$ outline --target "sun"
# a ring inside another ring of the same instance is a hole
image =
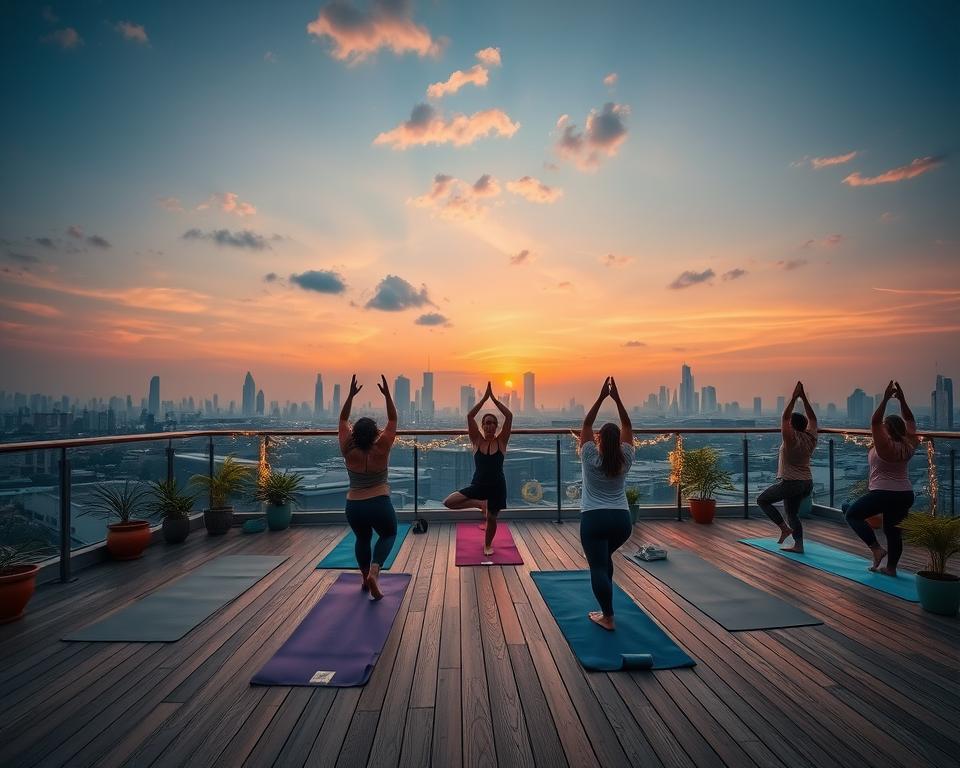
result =
[[[512,380],[509,379],[505,380],[504,385],[509,388],[513,388],[513,384]]]

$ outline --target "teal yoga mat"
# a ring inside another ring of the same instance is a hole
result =
[[[346,535],[317,565],[317,569],[357,569],[357,565],[354,547],[356,540],[355,535],[351,529]],[[382,570],[388,570],[392,566],[405,538],[412,526],[408,523],[400,523],[397,527],[397,534],[395,542],[390,554],[382,566]],[[375,545],[379,537],[374,533],[371,546]]]
[[[175,642],[215,612],[239,596],[267,574],[286,560],[289,556],[245,555],[220,556],[195,569],[186,575],[118,611],[63,638],[67,641],[96,642]]]
[[[911,602],[918,602],[915,575],[911,573],[901,573],[895,578],[869,571],[870,560],[809,540],[804,541],[804,554],[783,552],[775,539],[740,539],[741,543],[771,552],[791,560],[847,579]]]
[[[616,631],[610,632],[598,626],[586,616],[598,607],[592,591],[589,571],[551,571],[547,572],[532,572],[531,576],[580,663],[588,670],[611,671],[626,669],[663,669],[694,666],[695,662],[621,589],[614,583],[614,605]]]

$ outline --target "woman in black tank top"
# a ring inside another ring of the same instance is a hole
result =
[[[493,555],[492,543],[497,529],[497,515],[506,505],[506,483],[503,471],[505,453],[511,432],[513,415],[509,409],[493,395],[491,384],[489,380],[483,397],[467,415],[468,433],[474,449],[475,472],[470,485],[449,495],[443,502],[448,509],[478,509],[484,514],[485,522],[480,527],[485,530],[484,555]],[[503,427],[497,433],[498,421],[496,415],[487,412],[481,420],[482,430],[476,425],[476,416],[489,398],[504,417]]]

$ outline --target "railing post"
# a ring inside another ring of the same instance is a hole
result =
[[[830,438],[828,443],[829,465],[829,506],[834,509],[835,499],[834,453],[835,447],[834,439]]]
[[[72,552],[71,543],[71,472],[66,448],[60,448],[59,472],[60,476],[59,501],[60,533],[60,560],[59,567],[61,584],[71,581],[71,556]]]
[[[955,480],[956,458],[956,449],[951,447],[950,452],[950,484],[951,506],[951,516],[956,516],[956,503]]]
[[[212,481],[215,470],[215,453],[213,436],[210,435],[208,445],[208,475]],[[211,509],[213,506],[213,499],[212,486],[211,484],[208,501],[208,505]]]
[[[742,442],[743,448],[743,497],[744,519],[749,519],[749,448],[748,439],[745,435]]]
[[[419,462],[419,451],[415,437],[414,442],[413,454],[414,492],[414,518],[418,518],[418,506],[419,484],[419,472],[418,468]]]
[[[168,483],[173,481],[174,475],[174,462],[175,450],[172,445],[172,440],[168,440],[168,444],[166,449],[167,465],[167,471],[166,475]]]
[[[682,521],[682,482],[680,478],[678,478],[676,500],[677,520],[678,522]],[[676,433],[677,442],[680,438],[680,433]],[[677,446],[678,450],[681,446]]]
[[[562,524],[562,506],[561,483],[561,442],[559,436],[556,440],[556,475],[557,513],[556,524]]]

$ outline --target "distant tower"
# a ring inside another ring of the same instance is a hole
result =
[[[432,421],[435,414],[434,389],[434,380],[432,372],[423,372],[423,383],[421,389],[421,408],[425,420]]]
[[[523,411],[528,414],[532,414],[536,412],[535,384],[535,374],[532,372],[525,372],[523,375]]]
[[[784,412],[786,404],[785,396],[778,396],[776,402],[776,409],[778,417]]]
[[[245,377],[242,393],[242,415],[246,417],[255,415],[255,408],[256,388],[254,380],[249,370]]]
[[[411,383],[409,379],[402,375],[398,375],[395,380],[393,395],[398,412],[398,416],[401,424],[409,424],[411,419],[411,406],[410,387]]]
[[[762,414],[762,401],[761,397],[754,397],[753,402],[753,415],[756,417],[760,417]]]
[[[265,406],[265,398],[264,393],[262,389],[260,389],[257,394],[256,399],[256,415],[260,416],[264,416]]]
[[[313,411],[314,419],[318,419],[323,415],[324,409],[324,397],[322,377],[318,372],[315,387],[314,411]]]
[[[688,365],[683,363],[681,373],[681,380],[678,403],[680,414],[686,416],[694,413],[693,401],[694,403],[693,393],[694,381],[691,369]]]
[[[341,407],[340,398],[341,389],[340,384],[335,384],[333,390],[333,398],[331,408],[336,418],[338,418]]]
[[[160,418],[160,376],[153,376],[150,381],[149,387],[148,406],[148,414],[152,415],[156,419]]]
[[[931,419],[934,429],[953,429],[953,388],[952,379],[937,374],[934,392],[931,393]]]
[[[460,388],[460,412],[462,416],[466,416],[476,403],[476,393],[475,388],[471,385],[462,385]]]
[[[658,406],[661,411],[665,413],[668,409],[670,404],[669,388],[664,385],[659,386],[658,402]]]

